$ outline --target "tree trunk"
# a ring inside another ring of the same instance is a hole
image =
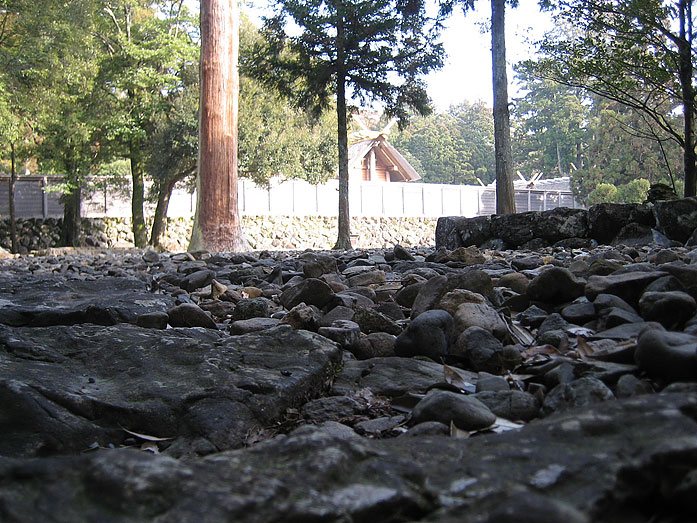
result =
[[[238,115],[239,76],[238,67],[239,37],[239,7],[236,0],[201,0],[200,7],[201,42],[200,77],[200,112],[198,174],[197,182],[198,196],[197,207],[189,250],[238,251],[245,248],[240,225],[237,195]]]
[[[165,225],[168,207],[173,190],[179,178],[174,178],[164,182],[160,188],[156,207],[153,219],[150,242],[153,247],[161,247],[165,231]]]
[[[692,45],[692,12],[690,0],[679,0],[680,37],[678,46],[679,60],[679,73],[684,116],[684,146],[683,157],[685,182],[684,187],[684,197],[695,196],[697,189],[697,155],[695,151],[695,89],[693,83]]]
[[[144,178],[142,164],[142,156],[139,144],[134,143],[132,139],[129,143],[129,153],[132,178],[132,228],[135,246],[139,248],[144,248],[147,244],[147,234],[144,216]]]
[[[505,26],[505,0],[491,0],[492,14],[492,60],[493,82],[493,105],[496,179],[496,214],[508,214],[515,213],[515,205],[512,167],[512,158],[510,132],[510,119],[508,103],[506,59]]]
[[[61,235],[61,243],[65,246],[78,246],[81,224],[81,187],[77,185],[71,192],[64,194],[62,198],[64,206],[64,214]]]
[[[15,144],[10,144],[11,173],[10,178],[10,182],[8,190],[8,198],[10,225],[11,253],[17,253],[19,248],[17,230],[15,200],[15,191],[17,176],[16,167]]]
[[[340,11],[337,15],[337,34],[336,38],[337,60],[339,67],[337,74],[337,135],[339,171],[338,170],[339,186],[338,232],[337,240],[334,246],[334,250],[348,250],[352,249],[350,234],[349,182],[348,153],[348,143],[346,95],[346,77],[342,67],[345,59],[344,50],[344,38],[343,15]]]

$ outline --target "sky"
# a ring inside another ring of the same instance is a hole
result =
[[[475,102],[481,100],[490,105],[492,104],[491,39],[488,27],[490,16],[490,1],[479,0],[475,3],[476,9],[465,16],[459,8],[447,22],[447,28],[443,34],[443,42],[448,56],[444,67],[440,70],[430,74],[427,78],[428,91],[437,111],[444,111],[450,106],[464,101]],[[549,16],[539,11],[538,0],[519,0],[519,5],[515,9],[508,7],[506,11],[507,51],[507,60],[510,65],[532,56],[532,42],[542,37],[544,31],[552,28]],[[259,9],[251,9],[249,5],[262,7],[268,4],[268,0],[242,0],[243,8],[254,17],[259,17]],[[509,97],[516,96],[516,91],[512,71],[509,66]],[[186,0],[192,9],[198,9],[198,0]]]
[[[476,4],[476,10],[465,15],[459,10],[453,15],[443,36],[443,42],[448,55],[445,66],[441,70],[431,74],[427,79],[429,93],[437,110],[442,111],[453,105],[466,101],[473,102],[481,100],[492,105],[491,38],[488,28],[490,16],[490,1],[479,0]],[[534,49],[533,42],[542,37],[544,31],[551,29],[551,20],[548,14],[539,12],[537,0],[520,0],[518,8],[513,9],[507,6],[506,19],[507,61],[509,65],[509,98],[517,94],[510,65],[531,57]]]

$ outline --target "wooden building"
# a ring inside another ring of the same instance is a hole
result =
[[[348,152],[349,160],[349,176],[351,180],[388,182],[410,182],[420,180],[420,176],[407,160],[388,142],[382,133],[374,137],[361,140],[351,145]]]

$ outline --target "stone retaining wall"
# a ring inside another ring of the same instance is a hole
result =
[[[243,231],[251,250],[318,249],[329,249],[335,244],[337,233],[337,219],[332,217],[242,216]],[[433,245],[436,219],[412,217],[354,217],[351,221],[354,248],[371,248],[390,247],[397,243],[407,246]],[[92,246],[133,247],[133,240],[130,218],[92,218],[83,220],[84,244]],[[17,221],[19,241],[22,252],[59,246],[61,219],[26,219]],[[186,251],[193,220],[186,218],[168,218],[166,248],[172,251]],[[9,220],[0,220],[0,246],[10,248]]]

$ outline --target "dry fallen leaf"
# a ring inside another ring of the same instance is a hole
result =
[[[545,344],[531,347],[521,352],[522,357],[526,360],[534,357],[540,355],[559,355],[560,353],[557,348],[550,344]]]
[[[581,357],[583,359],[590,357],[594,354],[594,350],[588,343],[584,337],[578,336],[576,340],[577,342],[577,349],[576,349],[578,353]]]
[[[141,450],[153,453],[154,454],[159,454],[160,452],[158,447],[156,443],[151,441],[148,441],[143,443],[140,447]]]
[[[457,370],[443,363],[444,378],[446,383],[455,387],[463,392],[474,393],[476,389],[475,385],[466,381],[460,374]]]
[[[466,439],[470,437],[471,433],[468,431],[463,430],[456,427],[453,421],[451,421],[450,426],[450,436],[457,439]]]
[[[157,437],[139,433],[129,430],[121,426],[121,429],[125,431],[125,432],[142,440],[153,442],[169,441],[175,438],[172,437]]]

